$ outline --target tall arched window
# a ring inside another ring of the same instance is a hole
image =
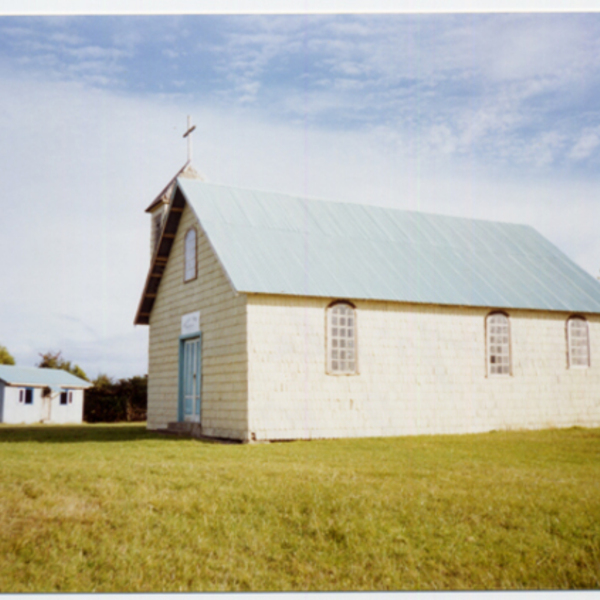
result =
[[[196,278],[197,274],[196,258],[197,254],[196,237],[196,230],[192,227],[187,232],[185,236],[184,263],[184,282],[190,281]]]
[[[327,356],[328,374],[354,374],[358,373],[357,362],[356,311],[352,305],[346,302],[337,302],[327,308]]]
[[[567,324],[568,364],[569,368],[576,367],[582,367],[587,368],[590,364],[589,337],[589,331],[587,322],[583,317],[573,316],[568,319]]]
[[[487,353],[488,375],[499,375],[506,376],[510,375],[510,329],[508,316],[503,313],[490,313],[486,319],[487,345]]]

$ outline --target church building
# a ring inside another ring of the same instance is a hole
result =
[[[600,283],[529,226],[317,200],[211,184],[201,180],[188,162],[147,210],[151,216],[151,262],[134,323],[149,326],[148,429],[179,428],[207,437],[247,441],[480,432],[504,429],[600,426]]]

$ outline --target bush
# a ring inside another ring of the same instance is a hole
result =
[[[85,392],[84,411],[84,420],[91,423],[100,422],[112,422],[125,421],[129,422],[146,420],[147,404],[147,376],[136,376],[114,382],[106,375],[99,375],[93,386]]]

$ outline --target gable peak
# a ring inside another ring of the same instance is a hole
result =
[[[193,179],[202,181],[206,180],[205,176],[199,173],[189,162],[186,167],[180,172],[179,177],[189,179]]]

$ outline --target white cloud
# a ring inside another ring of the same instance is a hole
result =
[[[85,42],[84,38],[78,35],[61,32],[54,32],[49,35],[48,38],[51,42],[70,45],[80,45]]]
[[[600,144],[600,127],[595,127],[584,130],[573,146],[569,154],[570,158],[576,161],[582,160],[588,158],[596,149]]]
[[[115,48],[106,48],[95,45],[87,46],[80,45],[80,46],[67,50],[70,55],[79,59],[94,59],[106,61],[114,61],[131,55],[131,53]]]
[[[549,165],[554,162],[562,151],[566,143],[566,139],[564,135],[555,131],[549,131],[536,136],[527,142],[520,154],[530,163],[539,167]]]
[[[579,103],[578,95],[593,87],[599,76],[596,60],[600,43],[595,22],[583,23],[581,15],[448,15],[372,16],[324,18],[266,18],[241,20],[215,52],[232,88],[219,90],[219,96],[229,101],[264,106],[266,111],[296,121],[327,122],[333,113],[340,122],[388,122],[401,129],[422,128],[425,143],[446,153],[485,155],[488,160],[539,168],[567,158],[569,148],[576,145],[576,129],[565,115],[556,123],[555,114],[567,115],[570,105]],[[270,81],[284,60],[302,60],[305,69],[296,72],[296,79],[277,79],[276,95],[271,92]],[[570,157],[578,156],[584,145]]]
[[[598,41],[593,31],[582,27],[581,19],[568,14],[560,19],[553,15],[536,15],[528,18],[521,15],[511,15],[500,21],[491,19],[485,30],[486,37],[482,42],[482,48],[487,65],[486,71],[489,78],[503,81],[528,80],[543,77],[550,77],[557,80],[572,79],[579,74],[583,66],[595,66],[595,59],[598,49]]]

